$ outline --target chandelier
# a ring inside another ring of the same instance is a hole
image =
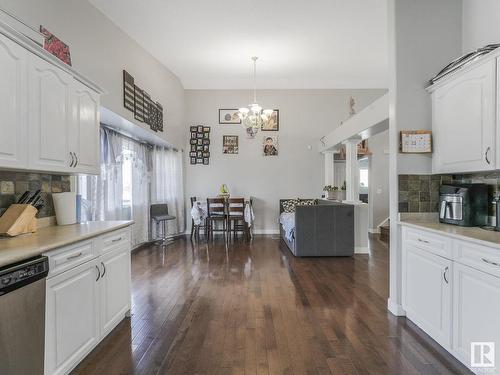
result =
[[[254,82],[253,97],[253,104],[251,104],[246,107],[239,108],[238,115],[242,122],[245,128],[255,134],[270,118],[273,113],[273,109],[263,109],[257,102],[256,67],[256,63],[259,58],[255,56],[251,58],[253,61],[253,78]]]

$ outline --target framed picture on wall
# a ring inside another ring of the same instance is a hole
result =
[[[238,154],[238,136],[232,135],[224,135],[223,138],[223,153],[226,154]]]
[[[204,158],[203,159],[203,164],[205,165],[209,165],[209,159],[210,158],[206,157]]]
[[[279,110],[275,109],[267,121],[262,124],[261,129],[263,131],[279,131]]]
[[[219,109],[219,124],[241,124],[241,120],[238,115],[238,109]]]
[[[266,156],[277,156],[278,154],[278,136],[264,136],[263,139],[263,155]]]

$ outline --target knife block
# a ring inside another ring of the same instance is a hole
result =
[[[21,234],[37,232],[37,221],[35,217],[38,211],[36,208],[29,204],[12,204],[0,218],[0,236],[4,236],[13,237]]]

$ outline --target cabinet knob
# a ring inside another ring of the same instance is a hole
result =
[[[443,274],[443,277],[446,283],[449,284],[449,282],[447,278],[447,273],[449,269],[448,265],[447,268],[446,266]]]
[[[79,162],[78,157],[76,153],[74,153],[76,160],[74,167],[78,167],[77,166]]]
[[[70,151],[69,153],[71,158],[70,167],[73,167],[74,165],[75,160],[74,157],[73,153]]]
[[[485,154],[485,159],[488,165],[492,164],[491,163],[490,159],[489,158],[489,154],[491,147],[487,147]]]
[[[96,267],[98,274],[96,279],[96,283],[100,278],[101,276],[101,273],[99,268],[96,264],[95,268]]]

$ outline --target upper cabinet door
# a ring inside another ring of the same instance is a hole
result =
[[[27,93],[26,80],[26,67],[27,51],[4,36],[0,36],[0,55],[1,77],[0,92],[0,167],[13,168],[27,168],[27,132],[26,113],[27,109],[26,98]]]
[[[73,117],[71,98],[71,93],[73,78],[64,71],[34,55],[30,54],[28,71],[29,109],[28,117],[29,143],[29,169],[57,172],[69,172],[73,171],[74,158],[70,155],[69,144],[69,134]]]
[[[99,174],[100,153],[99,140],[100,113],[99,110],[100,103],[98,94],[79,82],[74,81],[73,102],[74,119],[72,125],[72,130],[70,133],[70,153],[72,151],[76,160],[74,166],[75,171],[80,173]]]
[[[491,60],[451,80],[442,86],[435,89],[432,95],[434,148],[433,161],[433,173],[468,172],[490,170],[495,169],[496,161],[495,151],[496,117],[496,60]]]

